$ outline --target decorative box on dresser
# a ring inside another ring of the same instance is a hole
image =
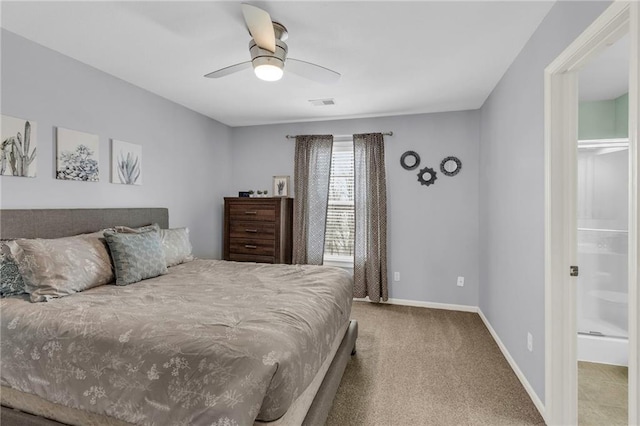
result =
[[[225,197],[224,238],[224,260],[269,263],[283,263],[290,264],[292,260],[292,236],[293,198],[267,198]]]

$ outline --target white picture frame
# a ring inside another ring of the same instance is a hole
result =
[[[129,185],[142,185],[142,145],[135,144],[123,141],[112,139],[111,142],[111,183]]]
[[[289,197],[290,176],[273,176],[273,197]]]
[[[3,115],[1,115],[0,122],[0,128],[1,132],[0,137],[0,175],[5,176],[28,177],[36,177],[37,171],[37,125],[34,121]]]
[[[56,179],[90,182],[99,182],[99,139],[98,135],[91,134],[74,130],[58,127],[56,130]]]

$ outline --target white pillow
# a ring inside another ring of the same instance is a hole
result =
[[[194,260],[192,253],[192,246],[189,239],[189,229],[185,227],[186,228],[164,229],[160,229],[160,235],[165,255],[166,262],[166,266],[169,267]]]

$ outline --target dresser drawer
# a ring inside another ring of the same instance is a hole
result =
[[[263,221],[269,221],[274,222],[276,218],[276,210],[275,205],[271,204],[246,203],[242,203],[234,203],[230,205],[230,219],[233,221],[240,220]]]
[[[249,221],[243,221],[231,219],[229,230],[231,238],[247,238],[264,239],[275,240],[275,223],[271,222]]]
[[[269,263],[275,263],[275,258],[272,256],[266,256],[250,255],[242,254],[230,253],[228,260],[232,261],[245,262]]]
[[[230,238],[230,254],[243,254],[263,256],[274,256],[275,252],[275,245],[273,240],[265,240],[246,238]]]

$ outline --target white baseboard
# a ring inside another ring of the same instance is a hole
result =
[[[545,421],[546,421],[544,405],[524,375],[515,361],[510,354],[506,347],[502,342],[497,334],[479,307],[477,308],[477,312],[487,328],[514,372],[529,395],[532,401]]]
[[[471,312],[478,313],[478,307],[474,306],[453,304],[449,304],[433,302],[417,301],[405,299],[390,298],[386,303],[390,304],[399,305],[418,307],[423,307],[435,309],[439,309],[456,311]]]
[[[449,304],[433,302],[419,301],[404,299],[390,298],[385,302],[381,302],[381,303],[406,306],[419,307],[457,311],[470,312],[478,313],[478,307],[474,306],[465,305]],[[354,298],[353,301],[363,301],[370,302],[369,298]]]

